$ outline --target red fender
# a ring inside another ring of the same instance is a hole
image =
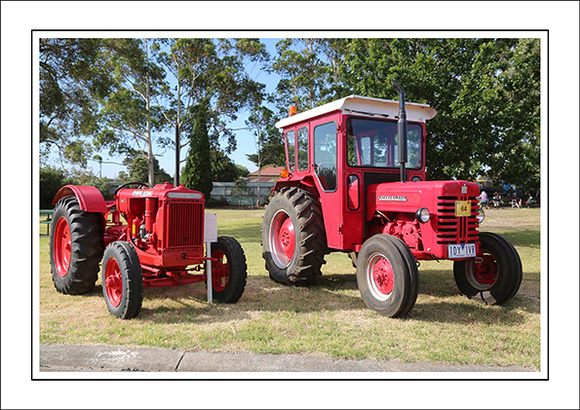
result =
[[[59,200],[64,197],[73,195],[77,198],[81,210],[88,212],[94,212],[105,213],[108,211],[106,203],[100,191],[95,186],[84,186],[66,185],[57,192],[53,201],[53,206]]]
[[[282,188],[290,186],[295,186],[299,188],[303,189],[311,193],[318,201],[320,197],[316,186],[313,179],[311,175],[304,175],[298,179],[294,179],[290,181],[286,178],[281,178],[276,181],[275,186],[271,189],[271,194],[282,189]]]

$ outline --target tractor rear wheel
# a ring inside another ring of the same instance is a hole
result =
[[[91,291],[94,287],[99,269],[99,264],[103,255],[104,245],[103,222],[102,214],[82,211],[75,196],[67,196],[58,201],[54,210],[50,236],[50,258],[53,283],[58,292],[66,294],[83,294]]]
[[[516,295],[522,280],[522,266],[520,258],[513,245],[499,235],[482,231],[480,235],[480,251],[477,258],[463,261],[454,261],[454,277],[459,290],[470,299],[474,299],[489,305],[501,305],[506,303]]]
[[[108,245],[105,251],[103,261],[102,287],[105,300],[109,312],[120,319],[130,319],[136,317],[139,313],[141,309],[143,297],[143,282],[141,266],[137,253],[130,243],[123,241],[117,241]]]
[[[222,236],[218,238],[218,242],[212,245],[211,253],[211,257],[218,260],[212,263],[212,282],[213,298],[222,303],[234,303],[238,301],[244,292],[247,278],[247,268],[245,255],[243,249],[237,240],[231,237]]]
[[[320,273],[320,267],[325,263],[324,258],[326,251],[326,239],[320,205],[316,199],[305,190],[295,187],[286,187],[273,196],[264,214],[262,232],[263,257],[265,261],[265,266],[273,280],[284,285],[306,285],[313,284]]]
[[[357,259],[357,284],[363,300],[368,307],[383,315],[395,318],[402,316],[411,310],[417,300],[419,277],[415,258],[405,243],[400,239],[390,235],[378,234],[373,236],[363,243]]]

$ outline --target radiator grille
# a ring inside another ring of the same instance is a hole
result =
[[[201,245],[203,240],[203,203],[179,202],[168,203],[168,214],[166,228],[166,246],[170,248],[197,246]]]
[[[478,240],[478,229],[477,216],[479,209],[479,203],[476,197],[470,197],[466,195],[460,196],[439,196],[437,199],[437,221],[436,228],[438,244],[465,243],[472,243]],[[471,216],[459,217],[455,217],[455,201],[471,201]]]

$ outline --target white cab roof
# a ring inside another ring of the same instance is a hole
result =
[[[351,114],[371,117],[395,119],[398,115],[399,106],[399,102],[396,101],[352,95],[286,118],[280,121],[275,124],[277,128],[284,128],[293,124],[339,110],[344,114]],[[436,110],[425,104],[412,103],[406,102],[405,108],[408,121],[421,122],[423,123],[432,118],[436,115]]]

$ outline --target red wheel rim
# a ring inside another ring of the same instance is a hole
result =
[[[379,300],[387,300],[391,295],[394,288],[394,273],[391,265],[388,259],[381,254],[375,252],[369,259],[367,266],[367,279],[369,286],[369,288],[374,297]]]
[[[105,275],[105,281],[104,285],[106,290],[107,297],[112,306],[116,307],[120,304],[122,296],[123,290],[122,275],[121,270],[115,258],[111,258],[106,262]]]
[[[67,275],[70,264],[71,254],[71,237],[69,225],[65,217],[61,217],[57,221],[54,234],[53,243],[54,260],[56,269],[59,276],[64,277]]]
[[[295,252],[296,238],[294,226],[290,217],[285,211],[281,210],[274,215],[270,227],[269,238],[272,257],[276,265],[281,268],[287,267],[292,261]]]
[[[472,286],[479,290],[485,290],[491,288],[496,282],[498,278],[498,267],[496,259],[490,254],[485,254],[481,256],[482,262],[473,262],[473,267],[470,271],[471,274],[468,275],[468,279]]]
[[[216,250],[212,252],[212,258],[216,259],[216,261],[212,261],[212,283],[214,291],[220,292],[224,290],[228,282],[229,278],[229,274],[230,270],[229,265],[227,258],[225,254],[222,250]]]

